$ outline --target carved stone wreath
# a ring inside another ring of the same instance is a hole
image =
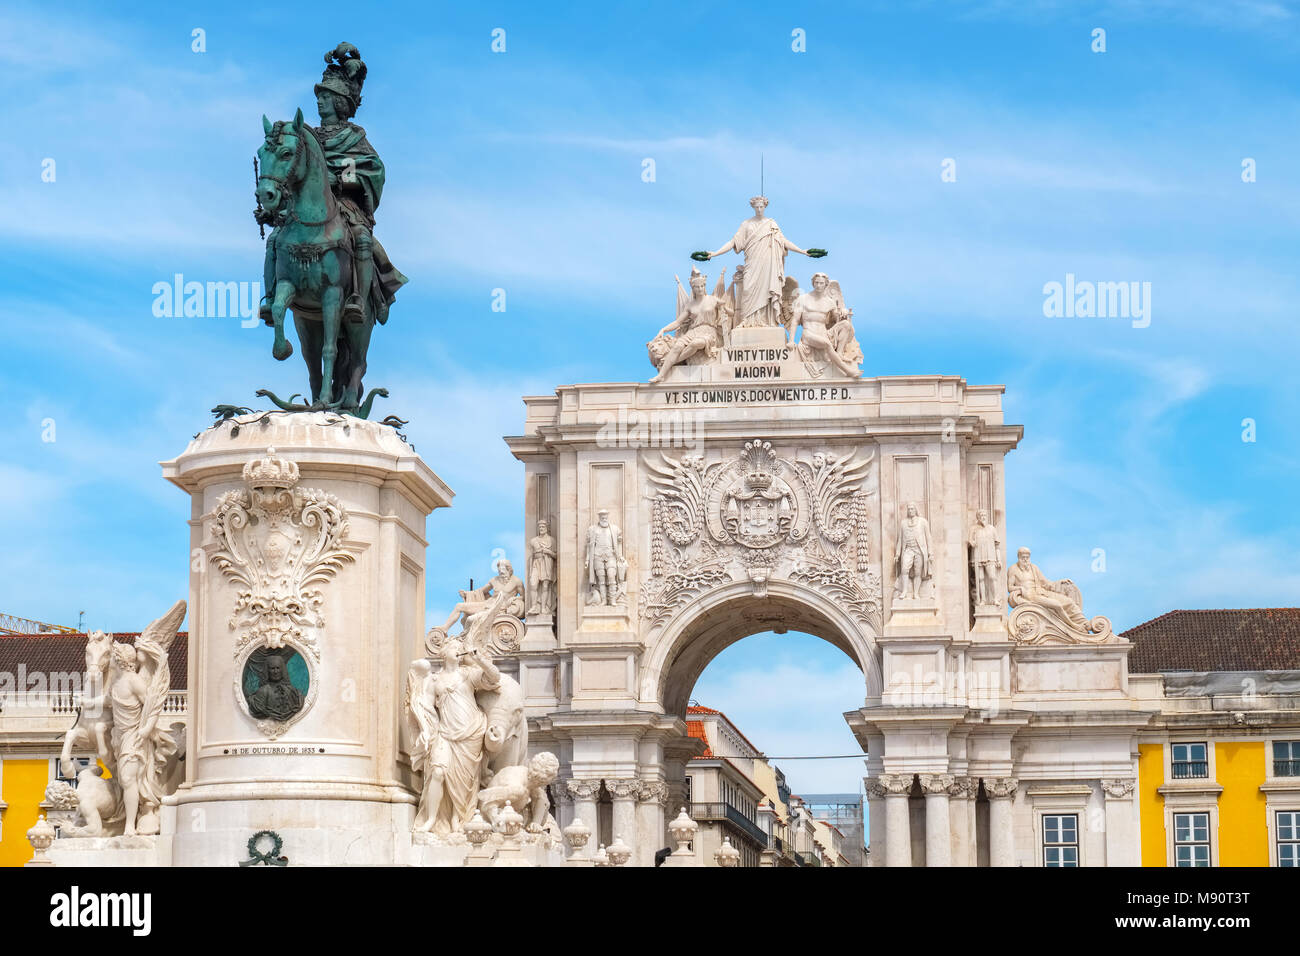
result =
[[[320,653],[316,632],[325,625],[320,610],[323,599],[321,587],[355,556],[342,545],[348,533],[348,517],[338,498],[319,490],[298,488],[299,470],[297,463],[276,455],[272,446],[263,458],[251,461],[243,468],[244,489],[227,492],[219,498],[208,526],[215,544],[211,560],[230,581],[242,586],[228,623],[231,630],[240,630],[233,653],[238,659],[251,644],[279,648],[292,640],[319,661]]]
[[[640,606],[642,617],[653,626],[661,626],[676,608],[704,592],[735,580],[731,568],[739,563],[761,597],[780,563],[789,568],[788,576],[821,590],[870,626],[880,627],[880,581],[869,562],[869,496],[874,493],[865,487],[874,453],[862,458],[819,452],[809,460],[778,457],[770,441],[752,440],[735,457],[707,464],[702,455],[686,455],[677,460],[661,453],[662,463],[648,463],[652,509],[651,534],[651,576],[642,584]]]

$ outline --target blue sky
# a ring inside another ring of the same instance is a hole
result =
[[[251,216],[251,157],[261,139],[260,119],[310,109],[324,51],[347,38],[371,68],[359,118],[389,169],[377,233],[410,282],[372,346],[369,385],[386,385],[416,447],[459,496],[430,522],[429,611],[441,615],[464,580],[488,576],[493,549],[522,554],[521,471],[499,438],[521,430],[521,395],[546,393],[562,382],[648,379],[644,342],[671,318],[672,280],[691,250],[721,246],[748,212],[762,153],[771,213],[797,244],[831,249],[827,264],[854,310],[868,375],[940,372],[1007,385],[1007,415],[1027,432],[1006,466],[1010,545],[1029,544],[1047,573],[1079,582],[1087,609],[1125,628],[1176,607],[1295,605],[1299,591],[1300,402],[1295,385],[1300,165],[1296,3],[1147,3],[836,4],[567,4],[561,14],[530,5],[395,4],[383,15],[317,2],[306,25],[291,28],[282,6],[131,4],[8,5],[0,17],[8,58],[0,310],[8,351],[0,391],[9,412],[0,422],[0,612],[119,630],[137,629],[186,591],[187,498],[162,480],[156,462],[176,455],[218,402],[251,403],[256,388],[301,389],[302,364],[271,360],[269,330],[219,318],[155,318],[151,286],[180,272],[193,281],[260,280],[262,249]],[[861,678],[846,657],[818,640],[746,640],[717,659],[696,690],[772,753],[849,753],[854,744],[838,713],[860,702]],[[1043,284],[1065,278],[1152,283],[1151,323],[1043,317]],[[856,790],[855,764],[788,767],[798,789]],[[760,694],[775,678],[808,691],[781,705]],[[812,722],[802,699],[835,700]],[[192,29],[206,30],[206,53],[191,52]],[[1107,52],[1089,49],[1095,27],[1106,29]],[[495,27],[506,29],[506,53],[489,49]],[[956,160],[957,182],[940,181],[943,159]],[[791,51],[792,29],[806,30],[807,52]],[[491,311],[493,289],[506,289],[507,311]],[[1240,179],[1245,157],[1256,160],[1257,182]],[[1255,419],[1258,440],[1242,442],[1244,418]],[[656,181],[641,181],[644,158],[656,160]],[[1091,571],[1094,548],[1106,550],[1106,571]],[[55,159],[56,181],[42,182],[43,160]]]

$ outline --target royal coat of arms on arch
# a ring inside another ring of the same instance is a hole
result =
[[[683,455],[679,460],[660,452],[661,462],[647,461],[651,515],[651,575],[641,588],[640,614],[652,627],[664,623],[675,608],[707,590],[749,577],[758,595],[765,595],[768,581],[783,576],[823,590],[869,625],[880,623],[880,576],[870,560],[869,498],[875,494],[874,453],[819,451],[806,459],[779,455],[771,442],[757,439],[746,442],[737,455],[708,463],[702,455]]]
[[[720,507],[707,509],[708,518],[720,517],[720,530],[725,537],[746,548],[766,549],[782,543],[793,536],[800,537],[806,532],[806,502],[801,516],[798,495],[788,482],[778,474],[781,465],[768,442],[751,441],[746,444],[735,464],[737,472],[730,482],[719,482]]]

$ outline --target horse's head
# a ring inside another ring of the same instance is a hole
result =
[[[305,176],[307,150],[303,139],[311,133],[304,127],[303,114],[299,108],[292,121],[278,121],[273,123],[263,115],[265,142],[258,150],[259,174],[257,185],[257,197],[262,206],[273,216],[287,207],[292,196],[298,191]]]
[[[85,654],[86,669],[88,673],[101,675],[108,669],[112,645],[112,638],[103,631],[96,630],[89,633]]]

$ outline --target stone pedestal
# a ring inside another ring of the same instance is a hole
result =
[[[62,867],[155,867],[168,865],[168,850],[170,841],[164,836],[118,836],[114,837],[66,837],[55,840],[46,853],[52,865]]]
[[[408,855],[416,798],[399,728],[406,666],[423,652],[425,519],[436,508],[449,505],[453,493],[389,426],[325,413],[276,414],[239,417],[200,434],[176,460],[163,463],[164,476],[192,496],[188,695],[190,716],[186,781],[165,803],[164,836],[172,835],[171,862],[177,865],[233,865],[245,857],[246,840],[259,830],[276,831],[293,865],[386,864]],[[262,684],[267,652],[281,656],[302,702],[296,713],[267,714],[250,700],[250,686]]]

